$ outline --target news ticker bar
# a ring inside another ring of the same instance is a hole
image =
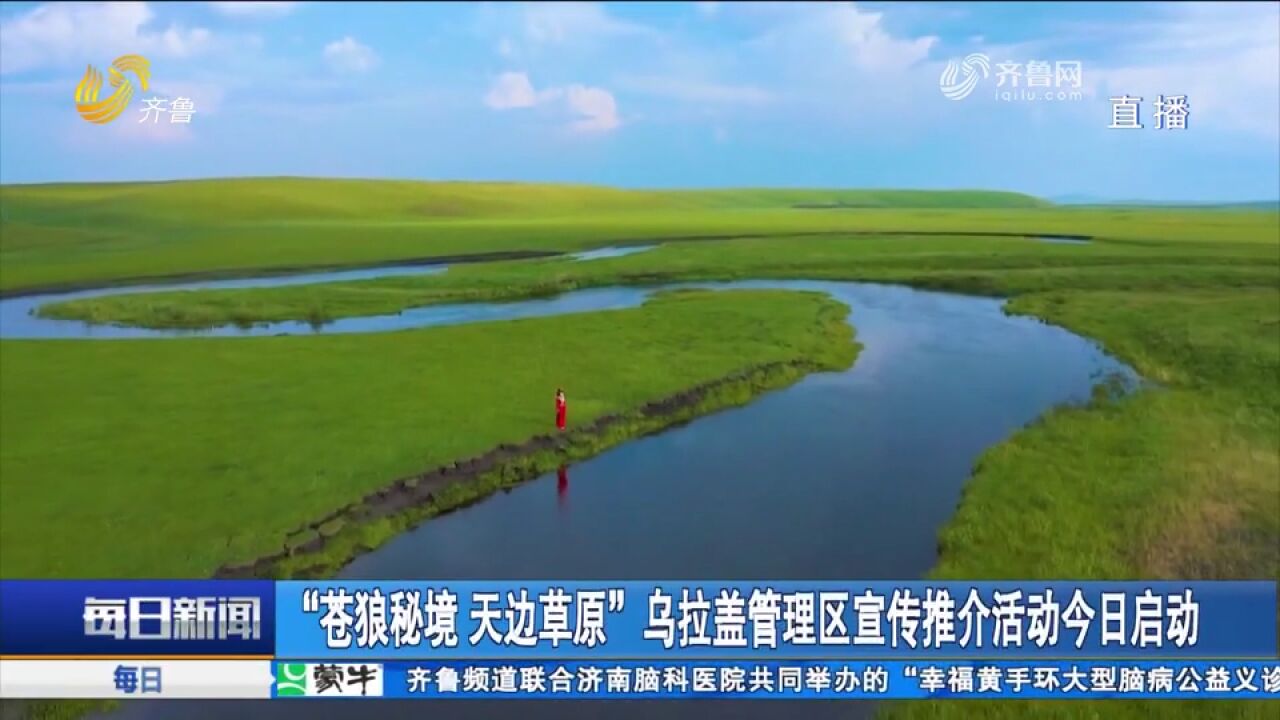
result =
[[[229,581],[1,580],[0,585],[0,658],[154,656],[328,659],[345,662],[430,659],[627,660],[661,657],[668,659],[859,659],[863,660],[1088,658],[1093,659],[1276,659],[1277,583],[1268,581],[1193,582],[651,581]]]
[[[1280,699],[1280,661],[1102,661],[880,662],[743,660],[682,662],[660,661],[502,661],[349,663],[254,660],[97,660],[0,660],[0,698],[13,699],[457,699],[600,699],[623,700],[650,699],[873,700],[896,699],[1218,699],[1223,700]]]

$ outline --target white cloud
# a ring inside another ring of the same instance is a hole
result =
[[[186,144],[194,139],[197,126],[201,124],[199,115],[194,116],[191,124],[172,123],[162,114],[157,122],[140,122],[144,116],[139,107],[130,107],[119,117],[109,123],[100,125],[86,122],[72,114],[59,138],[68,148],[79,155],[99,157],[126,157],[142,148],[153,148],[158,146]]]
[[[1123,27],[1127,50],[1125,58],[1094,66],[1085,65],[1084,75],[1091,92],[1101,97],[1126,93],[1143,97],[1144,124],[1149,124],[1151,106],[1157,95],[1186,95],[1190,106],[1189,129],[1214,129],[1257,136],[1274,142],[1280,138],[1280,8],[1273,4],[1244,4],[1220,3],[1204,4],[1171,4],[1162,18]],[[1165,58],[1163,62],[1152,62],[1149,58]]]
[[[1188,132],[1225,132],[1274,143],[1280,140],[1280,7],[1274,4],[1213,2],[1164,4],[1125,22],[1070,22],[1054,24],[1048,36],[1024,38],[1010,45],[974,47],[996,59],[1024,60],[1038,57],[1053,60],[1082,60],[1084,102],[1046,107],[1022,104],[1031,114],[1047,111],[1078,114],[1082,122],[1105,125],[1109,118],[1106,97],[1126,94],[1143,98],[1140,112],[1143,124],[1150,127],[1157,95],[1186,95],[1189,105]],[[1064,39],[1086,38],[1106,50],[1104,56],[1094,57],[1059,51]],[[912,83],[934,87],[943,64],[931,63],[920,66],[933,76]],[[1001,111],[1016,111],[1016,104]]]
[[[155,83],[152,87],[153,92],[148,92],[147,97],[158,96],[172,100],[179,97],[190,99],[194,105],[194,123],[199,123],[204,116],[217,113],[221,106],[226,94],[222,86],[216,83],[195,81],[163,79]]]
[[[569,107],[578,117],[572,122],[572,129],[583,132],[602,132],[617,128],[620,124],[616,102],[612,94],[603,89],[578,85],[573,85],[566,89],[566,99]]]
[[[579,104],[594,113],[581,119],[580,128],[612,128],[622,124],[616,97],[608,92],[617,89],[719,114],[739,107],[770,108],[771,117],[824,115],[824,122],[838,123],[870,114],[893,116],[916,92],[903,93],[908,74],[920,71],[938,38],[895,34],[886,27],[884,16],[849,3],[725,4],[709,10],[734,22],[736,36],[745,30],[748,41],[725,40],[710,47],[677,31],[654,28],[611,15],[596,4],[547,4],[525,7],[508,17],[491,9],[486,29],[501,54],[513,51],[523,64],[565,72],[573,62],[588,62],[577,54],[594,46],[608,51],[605,57],[615,68],[613,84],[604,90],[613,105],[590,93],[577,95]],[[530,97],[538,92],[532,84],[490,89],[487,104],[546,105]],[[868,112],[856,99],[883,104],[885,109]],[[937,94],[936,73],[919,92]]]
[[[870,70],[899,69],[909,67],[927,58],[930,49],[939,39],[933,36],[903,39],[893,37],[882,27],[882,13],[860,11],[852,5],[833,7],[831,11],[831,23],[839,38],[852,55],[854,63],[861,68]]]
[[[657,32],[647,26],[618,19],[612,16],[600,4],[577,2],[570,3],[556,2],[539,2],[527,6],[524,17],[524,31],[527,38],[535,43],[558,44],[585,41],[597,41],[612,37],[653,35]]]
[[[612,94],[605,89],[575,84],[564,87],[551,87],[540,90],[536,89],[525,72],[505,72],[498,76],[484,97],[484,103],[492,109],[500,111],[545,106],[563,101],[563,106],[571,117],[570,128],[579,132],[602,132],[615,129],[621,125],[616,101]]]
[[[733,104],[756,105],[770,102],[773,98],[771,93],[761,88],[751,85],[722,83],[666,76],[638,76],[623,79],[622,84],[629,90],[653,96],[688,102],[712,104]]]
[[[1128,94],[1143,98],[1143,125],[1150,124],[1157,95],[1185,95],[1190,108],[1189,128],[1210,128],[1259,135],[1273,140],[1280,139],[1280,116],[1277,112],[1277,89],[1280,85],[1280,52],[1274,47],[1253,47],[1241,49],[1210,61],[1104,68],[1091,73],[1097,82],[1097,92],[1106,96]]]
[[[762,8],[770,19],[770,29],[752,43],[757,47],[781,52],[792,57],[804,58],[805,63],[812,62],[812,53],[836,53],[829,59],[839,62],[843,60],[859,70],[879,73],[905,70],[927,59],[930,49],[939,41],[935,35],[907,38],[894,36],[883,26],[883,13],[862,10],[852,3],[824,3],[820,5],[802,5]]]
[[[703,2],[695,2],[694,5],[698,12],[702,15],[708,17],[712,17],[718,14],[722,3],[714,1],[705,1]]]
[[[234,17],[258,18],[265,17],[280,17],[290,13],[301,3],[297,2],[268,2],[246,1],[235,1],[231,2],[212,2],[208,3],[214,10],[223,15]]]
[[[139,122],[144,115],[128,113],[109,124],[106,129],[118,140],[145,145],[184,143],[192,140],[194,135],[194,127],[200,119],[199,115],[193,116],[191,124],[169,122],[167,115],[162,114],[157,121]]]
[[[697,101],[706,112],[722,113],[742,105],[752,107],[755,121],[811,127],[816,132],[881,132],[898,137],[937,124],[937,116],[918,111],[939,98],[938,81],[942,68],[932,69],[929,57],[939,40],[932,35],[894,32],[888,27],[885,15],[851,3],[727,3],[719,11],[747,36],[732,55],[705,53],[701,70],[665,72],[667,76],[681,79],[667,88],[651,89],[679,99]],[[728,123],[723,114],[716,114],[716,122]]]
[[[653,45],[669,38],[656,27],[615,16],[603,4],[591,2],[527,2],[523,3],[479,3],[477,14],[477,32],[490,40],[497,55],[506,59],[521,58],[527,61],[539,59],[562,62],[572,55],[600,53],[611,55],[625,43],[643,42]]]
[[[484,99],[485,104],[492,109],[501,110],[530,107],[535,106],[538,102],[538,97],[526,73],[514,72],[505,72],[498,77]]]
[[[326,61],[336,70],[347,72],[366,72],[376,66],[379,60],[371,48],[362,44],[349,35],[340,40],[332,42],[325,46],[323,52]]]
[[[46,3],[0,23],[0,74],[8,74],[61,65],[106,64],[120,54],[137,53],[155,57],[183,58],[203,52],[211,46],[213,38],[209,30],[199,27],[187,28],[175,23],[162,30],[150,28],[154,15],[147,3],[124,2],[120,3]]]

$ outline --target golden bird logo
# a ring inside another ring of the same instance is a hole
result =
[[[89,65],[84,76],[76,88],[75,99],[77,110],[83,119],[91,123],[102,124],[108,123],[120,115],[128,105],[134,93],[133,83],[124,75],[125,71],[132,71],[137,77],[143,92],[149,89],[149,60],[139,55],[124,55],[115,59],[108,69],[109,84],[116,89],[104,100],[98,101],[102,85],[102,75],[94,66]]]

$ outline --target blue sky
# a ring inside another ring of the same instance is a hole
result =
[[[0,182],[123,180],[255,175],[300,175],[604,183],[628,187],[805,186],[1012,189],[1050,197],[1070,194],[1177,201],[1251,200],[1280,198],[1280,3],[1211,3],[603,3],[202,3],[0,3]],[[72,92],[89,63],[102,70],[124,53],[143,53],[151,62],[152,88],[140,97],[191,98],[196,111],[190,125],[141,123],[141,98],[110,125],[88,124],[75,113]],[[1080,62],[1079,98],[1002,100],[997,96],[997,63]],[[939,88],[948,61],[975,53],[987,55],[992,69],[966,98],[948,99]],[[1156,130],[1151,116],[1156,95],[1185,95],[1190,108],[1187,130]],[[1140,130],[1111,130],[1111,95],[1143,96]]]

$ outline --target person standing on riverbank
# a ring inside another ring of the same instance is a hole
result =
[[[556,425],[559,431],[563,432],[566,426],[567,412],[567,403],[563,389],[557,389],[555,402],[556,418]]]

